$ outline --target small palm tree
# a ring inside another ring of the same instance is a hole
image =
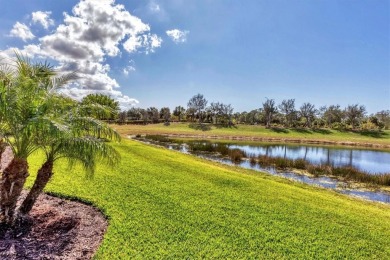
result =
[[[83,117],[79,109],[70,109],[65,105],[62,110],[63,114],[61,122],[61,127],[55,126],[51,126],[47,129],[43,129],[39,134],[39,139],[42,143],[42,147],[45,152],[46,160],[39,170],[33,186],[19,209],[20,218],[29,213],[39,195],[43,190],[53,175],[53,166],[55,161],[62,158],[67,159],[71,166],[78,161],[88,173],[93,174],[95,166],[97,160],[104,160],[108,162],[108,165],[115,165],[121,156],[114,149],[98,136],[113,140],[120,140],[119,134],[105,124],[93,118]],[[70,113],[65,111],[72,111]]]
[[[46,63],[32,63],[29,59],[16,53],[16,59],[12,62],[0,63],[0,135],[4,141],[5,145],[12,149],[13,157],[8,163],[2,171],[0,186],[0,223],[13,224],[15,213],[16,204],[28,175],[28,165],[27,160],[28,156],[42,146],[42,141],[40,133],[46,129],[60,127],[56,119],[59,115],[58,106],[52,105],[57,103],[59,97],[57,92],[60,87],[66,84],[71,80],[75,79],[76,75],[72,73],[58,77],[52,66]]]
[[[54,94],[59,87],[65,84],[70,80],[75,78],[75,74],[69,74],[62,77],[56,77],[56,73],[52,67],[46,63],[33,63],[28,59],[20,55],[16,54],[16,60],[12,63],[0,64],[0,135],[12,150],[14,157],[5,168],[2,173],[0,187],[0,223],[12,224],[14,219],[14,214],[17,200],[23,188],[26,179],[28,175],[28,165],[27,160],[28,156],[40,147],[37,137],[37,133],[51,125],[55,125],[55,115],[50,107]]]

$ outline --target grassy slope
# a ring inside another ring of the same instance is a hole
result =
[[[233,136],[264,137],[269,138],[291,139],[310,140],[345,142],[368,143],[387,145],[390,145],[390,130],[385,130],[380,137],[374,135],[349,132],[342,132],[334,130],[320,130],[314,131],[302,129],[302,130],[287,129],[282,131],[267,129],[262,126],[244,125],[238,125],[237,128],[221,128],[211,127],[211,130],[205,131],[197,130],[189,127],[187,123],[173,123],[169,126],[165,126],[162,124],[138,125],[113,125],[114,128],[124,135],[133,134],[162,134],[160,133],[169,134],[202,135]]]
[[[114,169],[107,169],[103,165],[99,166],[93,180],[86,180],[78,168],[70,172],[63,164],[55,168],[55,175],[47,190],[71,196],[75,196],[92,202],[104,211],[110,218],[110,225],[97,255],[97,259],[171,258],[256,258],[260,259],[269,258],[357,258],[390,259],[390,206],[381,204],[365,202],[329,191],[247,170],[221,165],[175,152],[148,146],[132,141],[124,140],[121,144],[115,145],[122,155],[122,163]],[[39,164],[40,157],[37,155],[30,159],[32,178]]]

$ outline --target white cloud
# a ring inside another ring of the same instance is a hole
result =
[[[155,52],[155,49],[160,47],[162,42],[162,39],[155,34],[153,34],[147,33],[149,34],[137,35],[132,35],[132,36],[128,38],[128,40],[124,42],[123,46],[126,51],[130,53],[136,52],[139,49],[143,47],[145,53],[147,54]]]
[[[176,44],[181,43],[183,43],[187,41],[187,36],[189,33],[189,31],[183,31],[176,29],[172,29],[174,30],[167,30],[166,33]]]
[[[10,32],[10,36],[15,37],[21,38],[24,41],[29,40],[35,38],[35,37],[28,26],[22,23],[18,22],[16,22],[16,23],[13,27]]]
[[[135,67],[132,66],[128,66],[124,68],[123,71],[123,72],[126,76],[129,75],[130,72],[136,71]]]
[[[32,22],[36,24],[40,24],[46,29],[50,28],[48,27],[54,25],[54,20],[52,19],[50,19],[51,12],[49,11],[43,12],[45,11],[38,11],[32,13]]]
[[[159,5],[153,1],[151,2],[150,2],[148,6],[149,10],[153,13],[157,13],[161,12],[161,10],[160,5]]]
[[[79,80],[63,90],[64,93],[76,98],[80,98],[92,92],[105,93],[117,98],[124,107],[135,104],[139,101],[123,95],[118,89],[120,86],[116,80],[110,76],[110,67],[106,62],[106,58],[120,56],[122,47],[125,52],[132,53],[138,52],[147,54],[152,53],[161,46],[162,39],[155,34],[150,33],[150,26],[137,17],[128,12],[123,5],[115,4],[114,0],[82,0],[74,6],[71,13],[64,13],[64,20],[52,33],[40,38],[39,44],[26,46],[19,52],[50,60],[58,63],[58,70],[64,72],[76,71],[79,76]],[[52,24],[49,17],[50,12],[34,12],[32,21],[48,27]],[[26,25],[16,23],[16,27],[20,32],[23,27],[23,34],[14,30],[13,36],[17,35],[24,40],[34,37]],[[126,74],[136,69],[131,63],[122,70]]]
[[[127,77],[131,71],[132,72],[136,71],[135,64],[134,60],[130,60],[129,63],[129,65],[124,68],[123,69],[123,75],[124,73]]]
[[[118,100],[119,104],[120,104],[121,110],[127,110],[131,107],[136,105],[139,104],[139,101],[135,99],[125,95],[118,95],[120,96],[116,96],[115,99]]]

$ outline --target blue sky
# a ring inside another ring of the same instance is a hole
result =
[[[274,98],[278,104],[284,99],[295,98],[297,107],[304,102],[311,102],[318,106],[336,104],[343,106],[357,103],[365,105],[370,114],[390,107],[390,1],[382,0],[244,0],[140,0],[134,1],[116,0],[70,0],[64,1],[42,0],[27,1],[23,0],[0,1],[3,10],[0,19],[0,56],[12,56],[12,49],[16,48],[35,58],[47,59],[63,71],[78,70],[84,79],[64,90],[67,94],[79,98],[91,92],[107,93],[118,99],[123,106],[135,105],[141,107],[186,106],[188,100],[197,93],[203,94],[208,100],[229,103],[238,111],[250,110],[261,107],[266,98]]]

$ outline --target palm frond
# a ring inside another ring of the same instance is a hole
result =
[[[60,139],[53,145],[53,147],[51,156],[56,159],[62,158],[66,158],[70,166],[71,167],[78,163],[82,165],[85,170],[86,170],[87,174],[92,175],[95,169],[96,163],[98,160],[99,162],[103,161],[109,166],[113,166],[117,164],[120,160],[120,154],[111,146],[100,139],[88,137],[80,137],[76,138],[72,138]]]
[[[62,87],[70,82],[79,78],[76,72],[72,72],[59,76],[60,77],[55,77],[51,79],[50,84],[48,84],[49,89],[48,89],[50,92],[57,91]]]
[[[90,117],[73,117],[72,121],[75,127],[74,129],[80,134],[102,138],[105,138],[111,140],[118,141],[122,140],[118,132],[111,128],[105,123],[97,119]]]

